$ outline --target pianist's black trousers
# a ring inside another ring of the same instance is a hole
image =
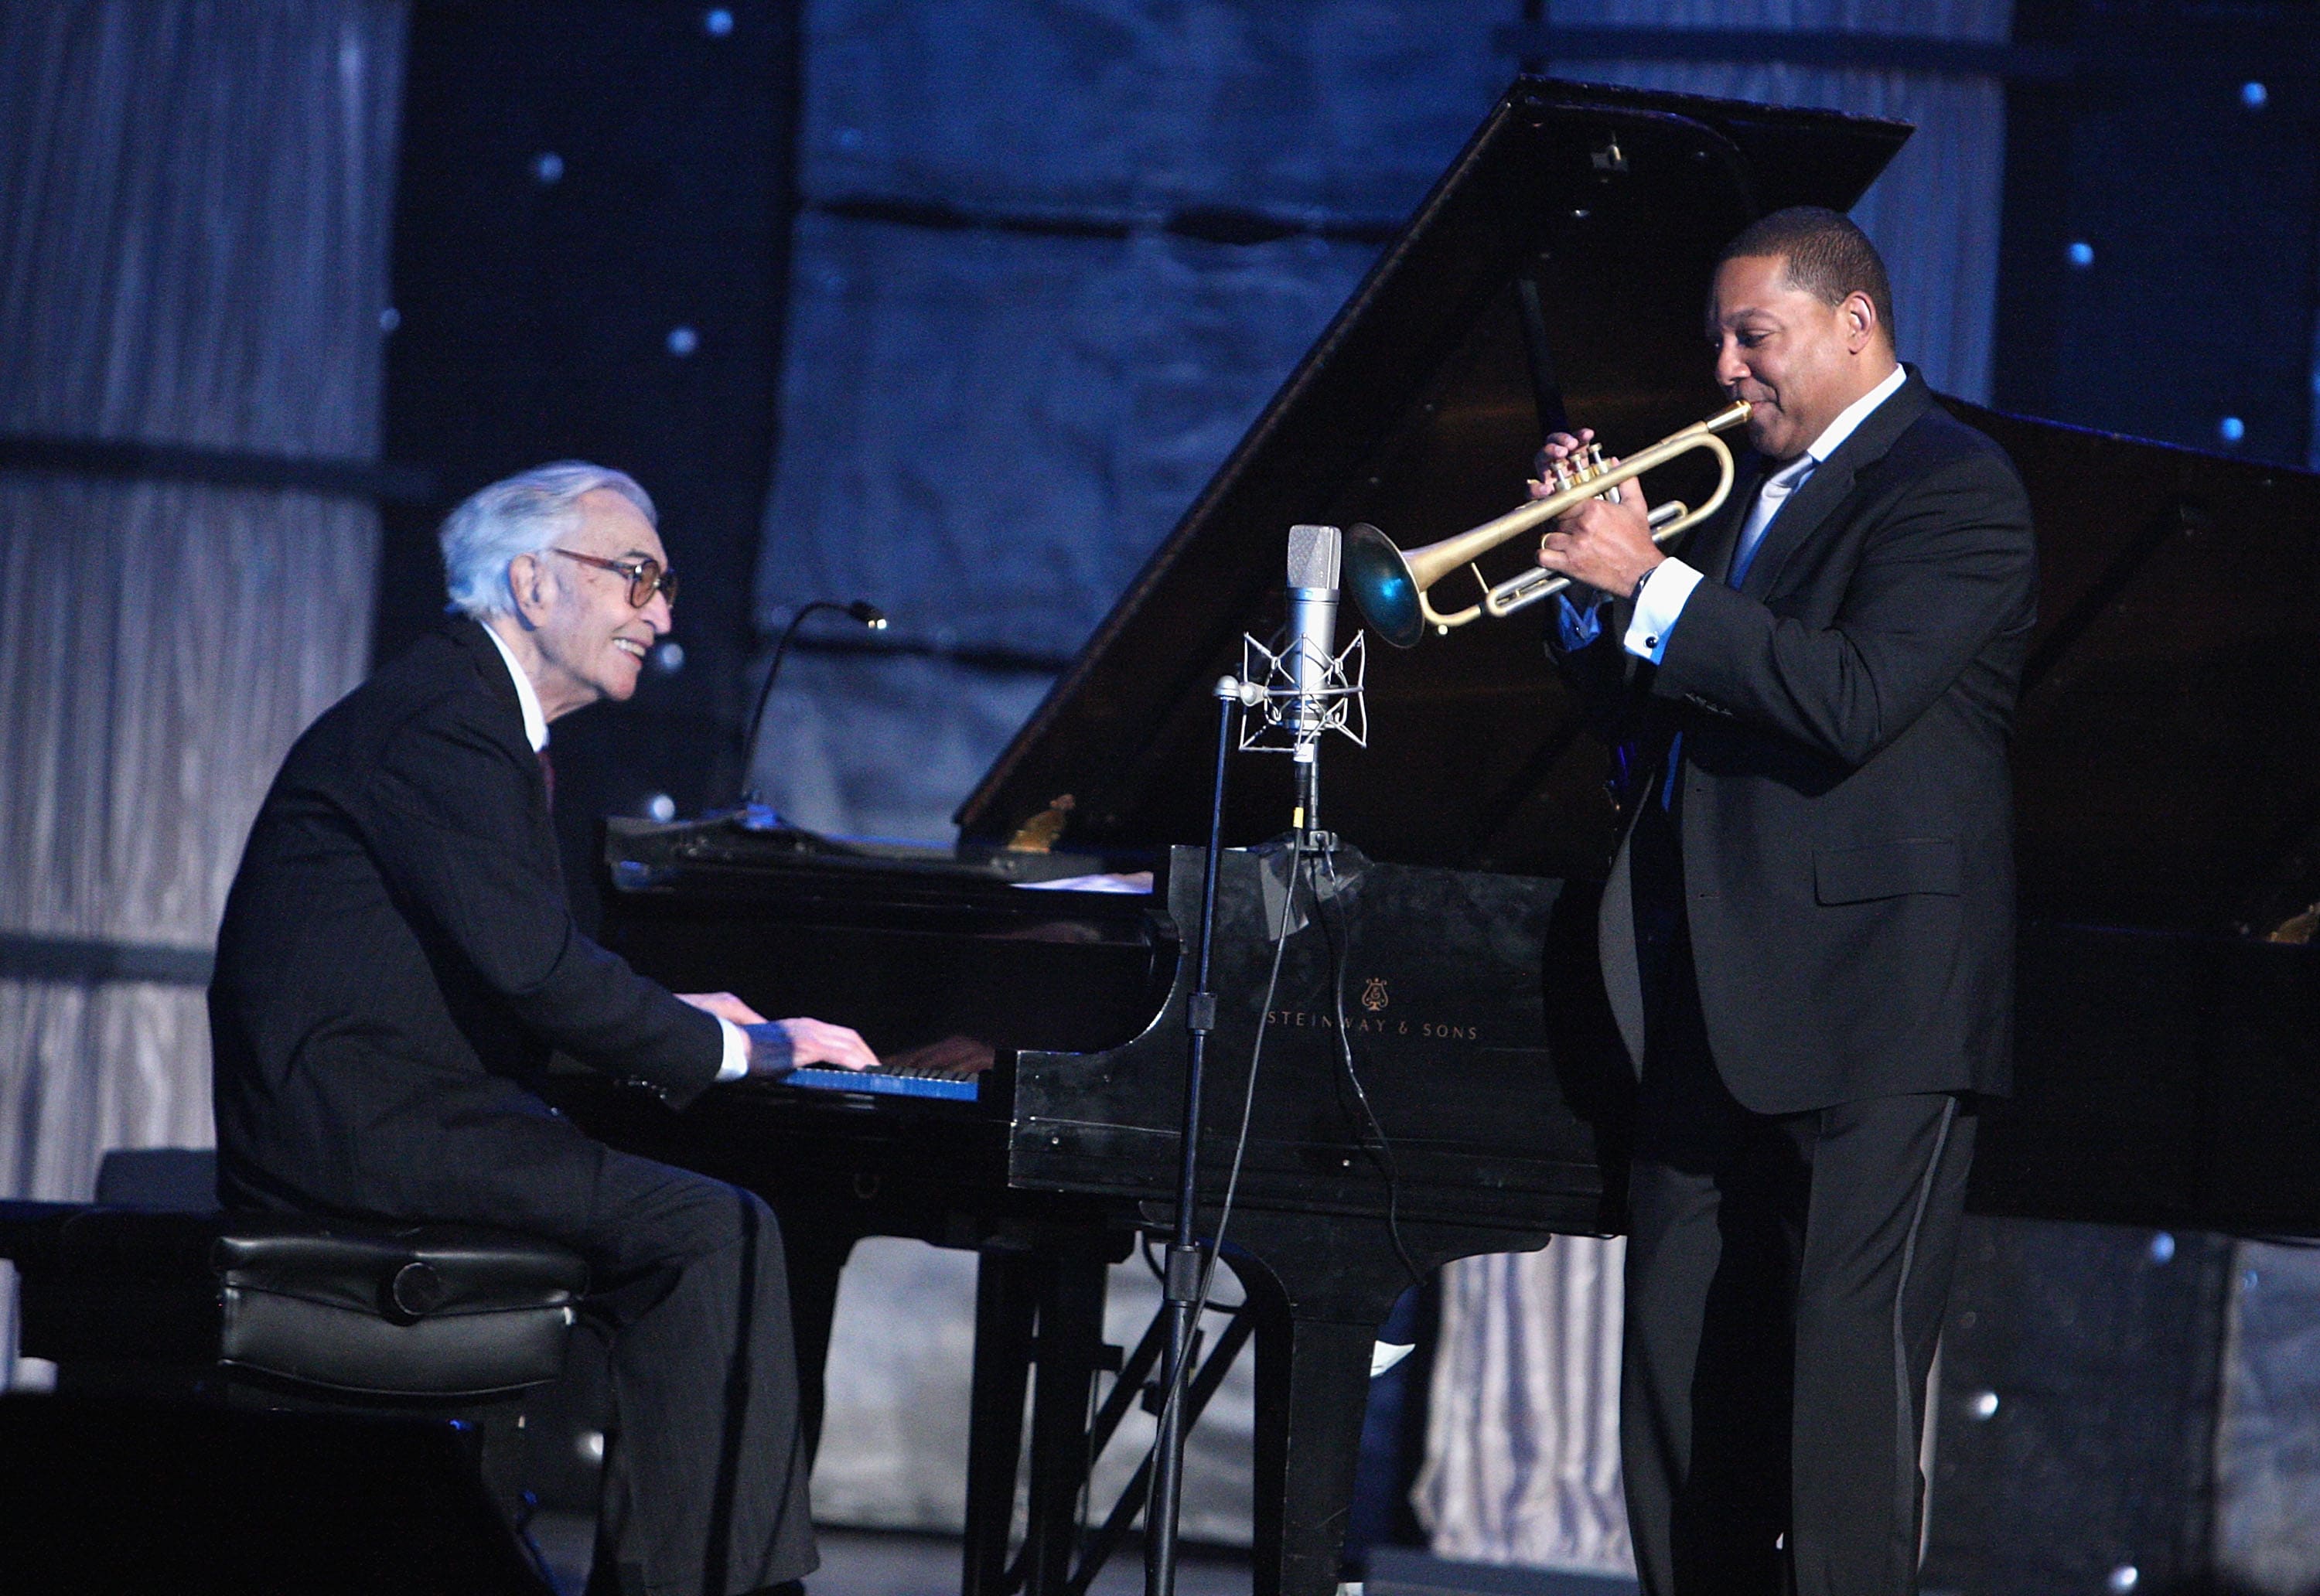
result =
[[[594,1278],[588,1310],[612,1331],[609,1369],[615,1425],[607,1437],[592,1596],[732,1596],[800,1577],[815,1567],[784,1256],[775,1217],[755,1195],[704,1176],[607,1149],[598,1168],[591,1211],[565,1238],[590,1258]]]
[[[365,1211],[500,1226],[561,1242],[589,1260],[592,1281],[584,1313],[610,1340],[609,1377],[615,1418],[607,1437],[592,1596],[733,1596],[803,1576],[815,1565],[784,1248],[775,1216],[755,1195],[708,1177],[611,1149],[546,1110],[510,1121],[499,1156],[447,1168],[405,1143],[399,1156],[376,1158],[348,1205]]]
[[[1631,1181],[1622,1401],[1623,1465],[1635,1550],[1646,1596],[1904,1596],[1914,1591],[1924,1489],[1918,1465],[1925,1390],[1951,1276],[1975,1124],[1970,1104],[1943,1094],[1879,1099],[1799,1114],[1763,1116],[1742,1108],[1724,1087],[1706,1040],[1669,821],[1652,814],[1630,846],[1648,1035]]]

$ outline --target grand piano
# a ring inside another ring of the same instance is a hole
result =
[[[609,1140],[750,1185],[784,1218],[811,1386],[847,1250],[864,1235],[909,1236],[980,1255],[965,1585],[970,1596],[1079,1591],[1134,1513],[1076,1523],[1086,1460],[1149,1377],[1156,1340],[1121,1358],[1099,1335],[1105,1266],[1173,1222],[1191,968],[1220,676],[1283,621],[1283,540],[1291,523],[1372,521],[1404,545],[1431,541],[1515,503],[1543,427],[1577,419],[1627,450],[1717,409],[1699,318],[1714,251],[1754,216],[1792,203],[1849,208],[1909,134],[1902,123],[1526,78],[1511,88],[960,811],[955,852],[848,845],[734,816],[608,828],[606,941],[680,990],[730,989],[768,1013],[811,1012],[858,1027],[899,1072],[877,1093],[742,1084],[713,1090],[682,1115],[591,1076],[560,1082],[566,1109]],[[1293,803],[1287,760],[1237,758],[1226,798],[1200,1225],[1210,1235],[1237,1166],[1224,1254],[1246,1306],[1211,1320],[1210,1371],[1253,1335],[1257,1363],[1255,1585],[1261,1596],[1318,1596],[1335,1588],[1374,1330],[1405,1285],[1450,1259],[1618,1229],[1628,1078],[1596,978],[1592,918],[1615,829],[1603,748],[1542,660],[1537,622],[1517,620],[1371,654],[1367,746],[1325,751],[1324,821],[1345,846],[1300,874],[1278,844]],[[2041,621],[2017,735],[2023,915],[2018,1094],[1985,1126],[1972,1201],[1983,1212],[2276,1232],[2320,1231],[2320,967],[2297,916],[2320,896],[2320,482],[2311,476],[1952,405],[2013,453],[2036,506],[2043,555]],[[1026,1390],[1031,1390],[1029,1524],[1010,1545]],[[1680,462],[1653,479],[1654,498],[1699,494]]]

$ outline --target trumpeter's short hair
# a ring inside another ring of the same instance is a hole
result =
[[[1898,347],[1890,279],[1880,253],[1860,228],[1843,213],[1821,206],[1793,206],[1767,214],[1745,229],[1721,251],[1717,267],[1735,258],[1776,257],[1785,258],[1785,278],[1795,287],[1835,306],[1857,291],[1869,299],[1890,343]]]

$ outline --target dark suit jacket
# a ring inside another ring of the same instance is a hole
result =
[[[719,1025],[579,934],[566,907],[543,774],[526,738],[509,667],[477,622],[462,619],[421,640],[322,716],[295,745],[259,812],[227,903],[210,998],[222,1193],[230,1205],[297,1208],[394,1218],[468,1215],[481,1173],[548,1206],[585,1202],[597,1149],[529,1089],[552,1049],[653,1087],[680,1104],[713,1082],[722,1053]]]
[[[1618,652],[1624,605],[1573,665],[1601,684],[1617,670],[1655,777],[1629,810],[1657,801],[1670,740],[1681,729],[1679,789],[1682,889],[1710,1047],[1728,1089],[1748,1109],[1789,1113],[1884,1095],[1968,1090],[2002,1093],[2009,1084],[2015,898],[2008,746],[2021,668],[2035,616],[2035,550],[2026,494],[1999,448],[1939,409],[1915,371],[1794,494],[1771,526],[1738,591],[1724,585],[1736,537],[1765,467],[1744,467],[1727,512],[1697,530],[1682,558],[1702,572],[1655,668]],[[1632,1055],[1642,1057],[1645,1011],[1636,965],[1629,851],[1624,839],[1603,902],[1602,954],[1607,984]]]

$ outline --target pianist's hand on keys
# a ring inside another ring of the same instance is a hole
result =
[[[804,1091],[886,1098],[898,1097],[972,1102],[979,1100],[979,1078],[995,1065],[992,1046],[976,1038],[956,1035],[884,1056],[874,1070],[854,1071],[805,1066],[782,1078],[784,1085]]]
[[[856,1071],[875,1067],[879,1060],[854,1029],[804,1017],[771,1021],[730,993],[678,994],[682,1000],[741,1027],[749,1039],[749,1075],[780,1077],[804,1065],[825,1064]]]
[[[796,1067],[826,1063],[856,1072],[874,1068],[880,1060],[854,1029],[809,1018],[795,1018],[744,1027],[751,1039],[750,1064],[752,1076],[762,1074],[783,1075]],[[762,1030],[779,1031],[786,1039],[787,1047],[766,1047],[765,1068],[760,1066]]]

